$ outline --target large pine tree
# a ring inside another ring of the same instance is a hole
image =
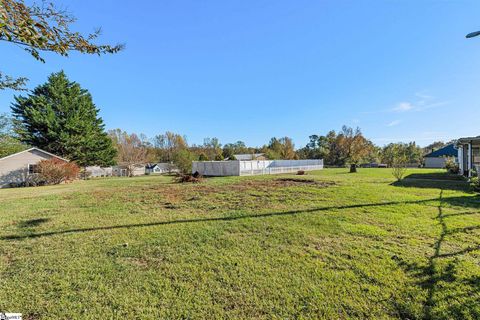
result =
[[[11,108],[14,117],[15,129],[18,135],[23,142],[77,162],[80,166],[95,165],[107,166],[113,164],[116,153],[111,140],[105,132],[103,121],[98,115],[98,110],[94,104],[90,93],[86,90],[81,88],[78,83],[70,82],[65,73],[61,71],[50,75],[46,83],[37,87],[27,97],[21,96],[16,96]]]

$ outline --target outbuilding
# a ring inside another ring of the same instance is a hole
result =
[[[426,168],[444,168],[447,160],[451,159],[457,162],[458,160],[458,150],[456,149],[454,144],[449,144],[449,145],[434,151],[424,156],[425,163],[424,166]]]

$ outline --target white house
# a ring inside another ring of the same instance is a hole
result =
[[[118,165],[112,167],[112,176],[116,176],[119,177],[124,176],[128,176],[129,174],[129,169],[127,165]],[[131,171],[132,169],[131,176],[138,176],[145,175],[146,173],[146,168],[144,164],[136,164],[132,166]]]
[[[475,137],[467,137],[458,139],[455,145],[458,151],[458,161],[461,174],[471,177],[472,169],[476,168],[478,173],[480,168],[480,136]]]
[[[176,172],[179,170],[175,168],[173,164],[169,163],[154,163],[152,164],[147,164],[145,168],[145,172],[148,174],[163,174],[167,173]]]
[[[34,147],[5,157],[0,159],[0,188],[3,188],[28,183],[34,175],[38,173],[37,168],[38,163],[42,160],[48,160],[54,158],[67,162],[68,160],[38,148]]]

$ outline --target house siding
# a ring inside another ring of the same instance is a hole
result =
[[[8,187],[12,184],[20,184],[26,182],[28,177],[28,168],[29,164],[36,164],[42,160],[47,160],[53,158],[53,156],[36,149],[32,149],[27,151],[16,154],[6,158],[0,159],[0,188]]]
[[[445,157],[428,157],[426,158],[425,159],[425,168],[445,168],[446,161],[449,159]]]

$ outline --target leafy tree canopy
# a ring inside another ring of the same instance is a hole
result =
[[[13,127],[12,120],[7,114],[0,114],[0,158],[25,150],[28,146],[24,144],[15,137],[13,131],[12,132]]]
[[[67,57],[71,51],[75,51],[87,54],[95,54],[99,55],[109,53],[115,53],[123,49],[125,45],[103,45],[95,44],[94,41],[101,33],[100,29],[95,30],[92,34],[83,35],[70,29],[71,25],[76,21],[75,17],[63,10],[59,9],[52,3],[46,2],[26,4],[24,0],[0,0],[0,40],[14,44],[21,47],[30,54],[37,60],[44,62],[41,52],[53,52]],[[16,90],[24,90],[27,78],[23,77],[19,77],[15,78],[0,72],[0,90],[8,88]]]
[[[98,110],[94,104],[91,95],[77,83],[70,81],[63,71],[50,75],[46,83],[35,88],[32,93],[27,96],[16,96],[15,101],[12,105],[12,113],[14,117],[15,130],[22,142],[45,150],[77,162],[80,166],[91,165],[100,165],[105,166],[113,164],[116,153],[111,140],[104,130],[103,120],[98,116]]]

